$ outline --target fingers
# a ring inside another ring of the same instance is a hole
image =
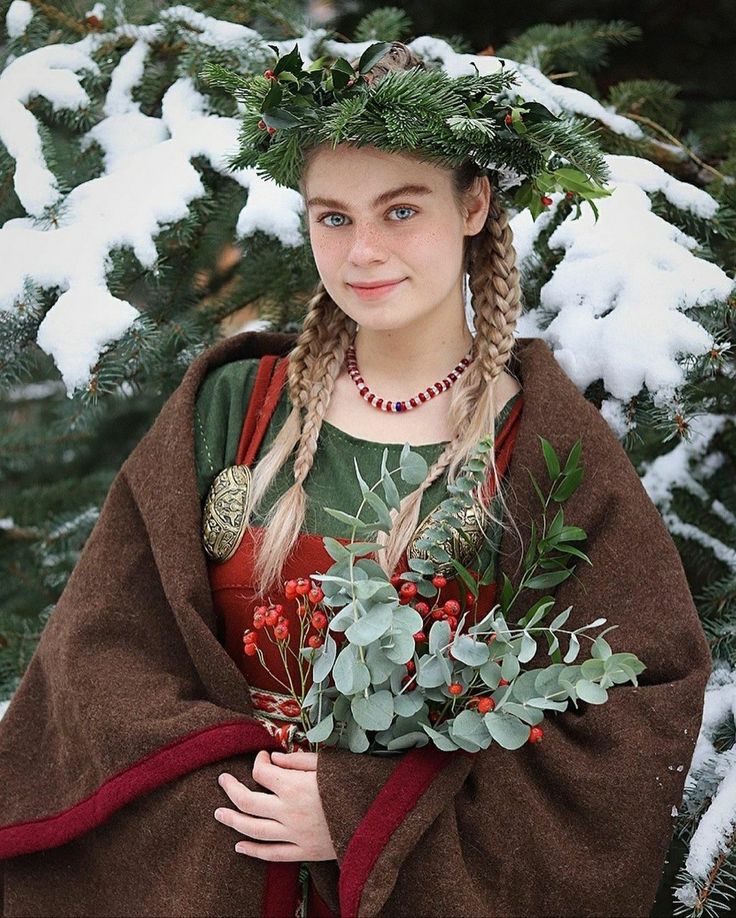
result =
[[[279,820],[281,806],[279,798],[275,795],[254,791],[243,784],[230,774],[225,773],[218,779],[221,786],[231,801],[241,812],[254,816]]]
[[[302,751],[290,753],[286,753],[275,751],[271,753],[272,763],[281,768],[305,771],[317,771],[317,753]]]
[[[280,862],[287,862],[302,861],[304,853],[301,847],[295,844],[275,843],[262,843],[250,841],[239,841],[235,847],[236,852],[267,861]]]
[[[248,815],[229,809],[219,808],[214,815],[218,821],[253,839],[262,841],[289,842],[290,840],[286,827],[274,820],[261,818]]]
[[[273,764],[268,752],[261,750],[257,755],[254,761],[252,772],[253,778],[262,786],[278,794],[279,790],[283,788],[283,773],[282,769]]]

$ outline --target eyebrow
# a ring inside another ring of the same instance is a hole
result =
[[[422,195],[431,194],[432,190],[425,185],[417,184],[406,184],[385,192],[376,197],[372,203],[372,207],[377,207],[401,195]],[[307,201],[307,206],[311,207],[319,205],[347,210],[350,205],[333,199],[321,197],[312,197]]]

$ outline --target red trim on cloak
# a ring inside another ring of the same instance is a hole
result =
[[[66,810],[46,818],[0,827],[0,858],[7,858],[59,846],[100,825],[114,813],[130,802],[175,779],[208,764],[240,753],[281,748],[279,743],[260,723],[235,721],[200,729],[157,750],[105,781],[91,794]]]
[[[350,840],[340,868],[339,895],[341,918],[355,918],[358,914],[363,888],[381,853],[388,843],[391,836],[418,802],[436,776],[451,760],[452,754],[442,752],[432,745],[418,749],[410,750],[399,763],[379,792]]]

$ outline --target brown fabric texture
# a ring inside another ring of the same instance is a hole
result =
[[[250,771],[255,752],[232,755],[223,744],[218,759],[193,767],[187,744],[199,732],[251,726],[247,685],[218,639],[203,551],[193,446],[193,412],[196,393],[208,371],[232,359],[291,351],[296,335],[250,331],[220,342],[199,356],[117,476],[90,537],[0,726],[0,840],[23,838],[27,848],[3,861],[3,915],[260,915],[267,864],[235,853],[237,833],[213,820],[216,807],[230,804],[216,777],[226,770],[253,787]],[[494,745],[477,755],[454,754],[388,840],[360,884],[359,916],[647,915],[651,909],[701,721],[705,685],[711,670],[711,656],[675,545],[619,442],[594,406],[579,393],[542,339],[518,338],[514,367],[523,386],[524,406],[506,484],[509,509],[527,543],[532,519],[541,522],[541,506],[528,474],[547,481],[539,436],[547,437],[562,459],[581,436],[584,482],[565,504],[565,522],[585,528],[589,539],[580,546],[593,561],[556,589],[555,614],[573,604],[568,629],[604,617],[621,627],[605,636],[614,649],[635,652],[646,665],[638,685],[611,688],[608,703],[546,716],[543,742],[510,752]],[[315,865],[313,875],[325,900],[335,909],[356,875],[355,831],[382,820],[371,806],[397,761],[327,750],[320,753],[317,778],[338,861]],[[126,781],[169,746],[185,770],[108,812],[96,802],[114,779]],[[501,540],[500,569],[518,584],[521,550],[511,531]],[[516,604],[519,616],[542,594],[529,590]],[[47,839],[60,825],[70,837]],[[527,667],[549,663],[543,651]]]

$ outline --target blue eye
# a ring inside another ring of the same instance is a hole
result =
[[[320,217],[316,222],[319,223],[323,223],[327,226],[331,226],[335,229],[346,224],[340,224],[336,225],[331,223],[324,223],[328,218],[335,217],[344,218],[346,215],[336,212],[331,212]],[[406,205],[398,205],[390,209],[392,210],[388,212],[401,211],[411,211],[412,213],[416,213],[415,209]],[[393,222],[406,222],[406,219],[400,219]]]

